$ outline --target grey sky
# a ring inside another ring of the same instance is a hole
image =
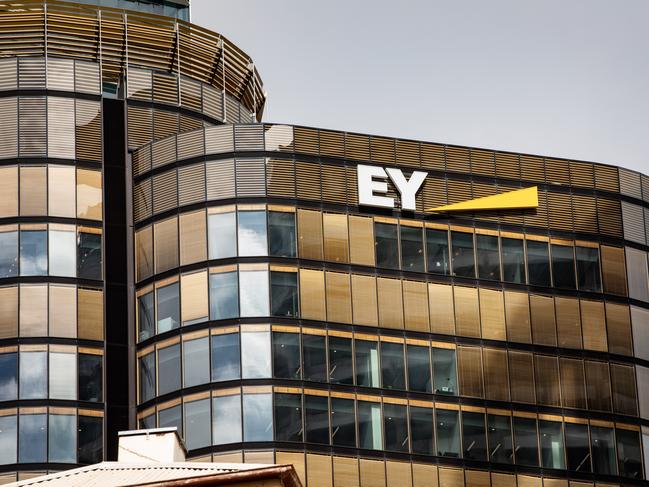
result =
[[[649,173],[649,3],[645,0],[489,0],[401,0],[193,0],[192,22],[224,34],[253,57],[264,81],[269,98],[264,120],[352,131],[612,163]]]

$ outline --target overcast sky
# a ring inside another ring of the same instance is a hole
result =
[[[192,21],[226,36],[253,57],[269,95],[264,120],[415,139],[604,162],[649,172],[649,0],[399,0],[192,0]]]

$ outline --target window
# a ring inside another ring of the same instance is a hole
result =
[[[380,387],[379,359],[378,354],[378,342],[362,340],[355,340],[356,368],[356,383],[358,386],[373,387]]]
[[[18,387],[17,381],[18,365],[18,353],[0,353],[0,401],[8,401],[17,399]]]
[[[180,321],[179,285],[179,284],[177,282],[164,286],[156,288],[157,304],[157,333],[163,333],[179,327]]]
[[[304,380],[326,382],[327,378],[326,338],[325,336],[304,334],[303,337],[303,366]]]
[[[535,419],[519,417],[513,417],[516,462],[518,465],[533,466],[538,466],[538,441],[536,421]]]
[[[602,292],[600,269],[599,258],[599,252],[597,248],[583,247],[578,246],[575,250],[576,254],[578,287],[581,291]]]
[[[206,219],[205,210],[199,210],[194,212],[181,214],[179,218],[180,250],[180,265],[186,265],[203,261],[207,259],[206,224]]]
[[[209,302],[208,275],[207,271],[199,271],[182,275],[180,279],[181,309],[180,313],[182,326],[188,326],[208,320],[209,316]]]
[[[50,349],[49,360],[49,395],[51,399],[72,400],[76,400],[77,396],[77,358],[75,352],[58,351],[54,351],[54,346]]]
[[[47,380],[48,376],[47,369],[47,351],[20,351],[19,376],[20,380],[19,393],[19,399],[42,399],[47,397]]]
[[[501,238],[503,269],[503,281],[524,284],[526,284],[524,243],[522,239],[506,238]]]
[[[382,439],[381,416],[381,404],[378,402],[358,401],[357,405],[358,409],[358,420],[359,442],[359,447],[363,449],[381,450],[383,448]]]
[[[565,423],[566,447],[567,464],[568,470],[582,472],[591,472],[591,464],[589,442],[589,437],[588,426],[585,424]]]
[[[179,266],[179,261],[178,218],[175,216],[154,224],[154,260],[156,273],[161,273]]]
[[[399,269],[399,263],[398,227],[396,225],[381,223],[375,223],[375,243],[377,267],[393,269]]]
[[[243,441],[249,442],[254,441],[272,441],[273,437],[273,424],[272,393],[244,393],[243,400],[243,416],[244,434]]]
[[[267,242],[267,234],[266,211],[238,211],[238,242],[239,256],[263,256],[268,255]]]
[[[328,399],[326,396],[322,396],[304,395],[305,407],[305,420],[306,442],[310,443],[329,444],[329,422]]]
[[[47,414],[21,414],[19,420],[19,463],[45,463],[47,460]]]
[[[247,327],[243,327],[241,335],[241,348],[242,378],[246,379],[259,378],[269,378],[272,376],[270,350],[270,331],[248,331]]]
[[[410,422],[412,450],[414,454],[435,455],[434,443],[435,441],[433,419],[434,418],[433,409],[421,407],[410,407]]]
[[[176,344],[164,348],[158,349],[158,394],[163,395],[176,390],[180,389],[181,385],[180,373],[181,369],[180,350],[180,345]]]
[[[482,461],[487,460],[487,450],[485,424],[485,414],[462,411],[463,452],[466,459]]]
[[[184,387],[190,387],[210,382],[210,367],[209,344],[209,339],[206,335],[205,337],[191,340],[184,341],[183,346],[184,368],[183,366],[184,382]]]
[[[102,276],[102,262],[101,235],[98,231],[93,233],[80,231],[78,235],[77,277],[81,279],[86,279],[101,280]]]
[[[181,405],[170,407],[170,408],[159,411],[158,416],[158,422],[160,428],[172,427],[176,427],[179,435],[183,438],[183,424],[181,412]]]
[[[300,379],[301,366],[300,353],[300,333],[295,333],[273,332],[273,357],[274,377],[278,378],[293,379]]]
[[[0,416],[0,465],[17,464],[17,446],[18,434],[17,417],[14,413],[13,415]]]
[[[391,451],[396,451],[405,453],[409,452],[409,440],[407,414],[407,406],[396,404],[384,403],[384,415],[385,449]]]
[[[228,212],[226,213],[218,213],[214,214],[210,213],[208,216],[208,221],[209,259],[213,260],[233,257],[237,255],[236,222],[236,212]]]
[[[241,375],[240,372],[240,358],[239,333],[227,333],[229,334],[211,335],[211,346],[212,350],[211,357],[211,369],[212,381],[217,382],[239,379]]]
[[[448,233],[446,230],[426,229],[427,259],[427,272],[446,275],[450,274],[449,257],[449,250]]]
[[[143,280],[151,276],[154,270],[153,265],[154,261],[153,256],[153,229],[151,225],[135,232],[135,256],[136,278],[137,282]]]
[[[642,479],[642,457],[640,443],[640,436],[638,432],[624,429],[616,429],[618,463],[619,473],[621,476],[638,479]]]
[[[405,375],[404,352],[404,345],[400,343],[384,342],[381,342],[381,364],[383,388],[390,389],[396,389],[405,390]]]
[[[269,278],[267,270],[258,270],[252,269],[248,270],[242,267],[239,274],[239,278],[240,282],[239,287],[240,293],[241,317],[250,317],[269,316]]]
[[[335,262],[345,263],[349,262],[349,242],[348,221],[347,214],[323,213],[323,231],[324,253],[324,259],[328,261]]]
[[[302,413],[301,396],[297,394],[275,394],[275,439],[278,441],[284,441],[301,442],[303,429],[302,424]]]
[[[430,393],[432,389],[432,385],[430,363],[430,351],[429,347],[413,345],[407,345],[408,377],[408,389],[412,391],[421,392],[426,392]]]
[[[102,402],[102,355],[86,354],[79,353],[78,357],[79,363],[79,401]]]
[[[481,235],[477,235],[476,239],[477,245],[478,277],[482,279],[500,280],[500,258],[498,236]]]
[[[76,230],[74,226],[62,225],[50,225],[49,240],[49,274],[54,276],[71,277],[76,277],[76,254],[75,250]]]
[[[574,250],[572,246],[556,245],[551,245],[552,257],[552,272],[554,280],[554,286],[559,288],[570,289],[576,289],[575,273]]]
[[[353,385],[353,366],[352,343],[351,338],[347,338],[335,336],[329,336],[329,357],[330,361],[329,370],[329,380],[333,383]]]
[[[456,395],[457,391],[456,366],[456,359],[455,350],[443,349],[434,348],[432,353],[433,359],[434,383],[434,389],[436,394]]]
[[[72,218],[76,217],[75,200],[76,193],[75,182],[75,168],[71,166],[60,166],[50,165],[48,168],[48,212],[50,216],[54,216]]]
[[[89,170],[77,168],[77,217],[82,219],[101,220],[103,211],[102,204],[102,176],[101,171]]]
[[[547,242],[528,240],[526,240],[529,278],[529,284],[539,286],[551,287],[551,275],[550,266],[549,247]]]
[[[208,426],[211,420],[210,409],[210,398],[188,402],[184,403],[185,425],[185,443],[187,450],[207,447],[211,445],[211,430]]]
[[[155,397],[155,358],[154,353],[150,353],[140,358],[139,363],[139,398],[141,404]]]
[[[297,276],[297,272],[270,272],[271,285],[271,301],[272,315],[282,317],[296,317],[298,314],[298,301]]]
[[[0,228],[0,278],[4,278],[13,277],[18,275],[18,232],[16,226],[4,226]]]
[[[336,446],[355,447],[356,445],[354,399],[331,398],[332,443]]]
[[[138,306],[138,338],[140,342],[147,339],[154,335],[155,331],[154,322],[154,302],[153,293],[150,292],[137,298]]]
[[[224,272],[210,273],[209,281],[210,289],[210,320],[232,319],[239,316],[238,277],[236,270],[229,272]]]
[[[564,442],[562,426],[561,422],[539,420],[539,425],[541,452],[541,466],[544,468],[561,469],[565,469],[564,450]]]
[[[20,274],[23,276],[42,276],[47,275],[47,233],[44,228],[41,230],[25,230],[21,229],[20,234]]]
[[[436,411],[436,431],[438,456],[443,456],[456,458],[460,458],[460,429],[457,411],[438,409]]]
[[[513,463],[513,453],[510,416],[492,415],[487,415],[488,428],[489,462],[504,463],[509,464]]]
[[[103,438],[102,434],[103,428],[103,418],[91,416],[79,416],[78,421],[78,462],[82,464],[93,464],[101,462],[103,455]]]
[[[49,433],[48,437],[49,449],[49,462],[56,463],[66,463],[73,464],[77,462],[77,426],[76,415],[49,414]]]
[[[591,426],[591,448],[594,472],[598,474],[617,475],[614,436],[613,429],[609,428]]]
[[[401,249],[402,269],[406,271],[425,272],[424,246],[422,228],[400,225],[401,239]]]
[[[475,265],[473,233],[457,232],[453,232],[451,232],[452,250],[452,265],[453,275],[461,277],[475,278]]]
[[[290,212],[269,211],[268,216],[268,223],[269,245],[270,255],[277,257],[290,257],[292,258],[297,256],[296,247],[296,237],[295,214]]]
[[[213,408],[212,419],[212,440],[214,445],[237,443],[241,442],[242,438],[241,394],[234,394],[214,397],[212,401]]]

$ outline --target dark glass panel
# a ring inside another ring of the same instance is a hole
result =
[[[583,291],[598,292],[602,292],[599,251],[597,248],[581,247],[576,247],[575,252],[576,252],[578,284],[579,289]]]
[[[399,343],[381,342],[381,360],[382,380],[383,388],[390,389],[396,389],[405,390],[405,374],[404,351],[404,345]]]
[[[566,448],[568,469],[572,471],[585,472],[591,472],[591,464],[589,442],[589,435],[588,426],[584,424],[565,423]]]
[[[472,460],[487,461],[487,446],[485,426],[485,414],[469,412],[462,412],[463,449],[464,458]]]
[[[241,376],[239,332],[219,335],[212,335],[211,340],[211,359],[212,381],[217,382],[239,379]]]
[[[206,336],[202,338],[184,341],[183,346],[184,361],[183,363],[184,387],[190,387],[210,382],[210,350],[209,337]]]
[[[0,231],[0,278],[4,278],[13,277],[18,275],[18,231]]]
[[[177,428],[178,434],[182,437],[184,437],[183,432],[183,425],[181,411],[181,406],[179,405],[170,408],[159,411],[158,415],[159,417],[158,421],[160,428],[175,427]]]
[[[457,395],[456,365],[456,354],[455,350],[448,349],[434,348],[432,353],[433,361],[434,389],[436,394]]]
[[[9,401],[17,399],[18,387],[18,380],[17,376],[18,370],[18,353],[2,353],[0,356],[0,401]]]
[[[301,374],[300,345],[300,334],[296,333],[273,332],[273,357],[274,377],[288,379],[300,379]]]
[[[417,407],[410,407],[410,426],[412,438],[412,451],[414,454],[435,455],[434,442],[434,415],[432,409]]]
[[[275,394],[275,440],[280,441],[303,442],[302,435],[303,430],[302,423],[302,412],[301,395],[295,394]]]
[[[140,402],[145,402],[155,397],[155,353],[151,353],[140,358],[140,385],[139,389],[140,391]]]
[[[51,463],[64,463],[73,464],[77,463],[77,419],[76,415],[49,414],[48,448],[49,452],[48,456]]]
[[[503,281],[524,284],[526,283],[524,241],[521,239],[501,238],[503,269]]]
[[[21,414],[19,418],[19,463],[45,463],[47,460],[47,414]]]
[[[445,410],[441,409],[436,409],[436,426],[437,448],[438,456],[443,456],[457,458],[461,457],[460,446],[460,426],[458,416],[458,411]]]
[[[380,402],[376,402],[358,401],[359,447],[363,449],[368,449],[379,450],[383,449],[382,439],[381,410],[381,406]]]
[[[527,240],[527,256],[528,262],[529,284],[540,286],[551,286],[550,258],[549,253],[549,246],[547,242]]]
[[[154,297],[153,292],[150,292],[138,298],[138,335],[139,341],[145,340],[155,334],[154,317]]]
[[[278,257],[296,257],[296,235],[295,214],[287,212],[278,212],[270,211],[268,214],[268,224],[270,255]]]
[[[402,269],[406,271],[425,272],[424,252],[423,233],[422,228],[412,227],[400,225],[401,235],[401,253]]]
[[[449,257],[449,250],[448,233],[446,230],[426,229],[427,257],[427,268],[428,272],[446,275],[450,274]]]
[[[575,272],[574,250],[572,246],[555,245],[551,245],[552,257],[552,269],[554,284],[555,287],[567,289],[576,289]]]
[[[82,464],[93,464],[101,462],[103,455],[103,438],[102,434],[103,428],[103,418],[86,416],[79,416],[78,421],[78,462]],[[155,416],[151,417],[155,420]]]
[[[329,377],[331,382],[334,383],[353,385],[353,365],[352,342],[351,338],[347,338],[334,336],[329,336],[329,352],[330,364]]]
[[[179,327],[180,321],[179,283],[175,283],[156,289],[157,299],[157,332],[162,333]]]
[[[356,444],[354,400],[338,398],[331,398],[332,443],[336,446],[355,447]]]
[[[180,345],[176,344],[168,347],[162,348],[158,350],[158,394],[163,395],[181,388],[181,378],[180,373],[181,369],[180,350]]]
[[[305,395],[305,418],[306,442],[310,443],[329,444],[329,422],[328,397]]]
[[[188,450],[192,450],[207,447],[211,445],[211,422],[210,399],[206,398],[201,400],[188,402],[184,403],[185,425],[185,445]]]
[[[101,235],[92,233],[79,232],[78,237],[77,276],[81,279],[86,279],[101,280],[102,276],[102,260]]]
[[[385,443],[385,449],[391,451],[397,451],[407,453],[409,450],[409,440],[407,414],[407,406],[394,404],[384,403],[384,421]]]
[[[375,237],[376,257],[377,267],[392,269],[399,269],[399,263],[398,225],[379,223],[375,223]]]
[[[432,390],[432,385],[430,359],[430,351],[429,347],[413,345],[407,345],[408,377],[408,389],[412,391],[421,392],[426,392],[430,393]]]
[[[452,269],[453,275],[462,277],[475,278],[475,266],[474,247],[473,234],[461,232],[451,232],[452,250]]]
[[[326,337],[317,335],[303,335],[303,372],[305,380],[313,381],[326,382],[327,378],[326,342]]]
[[[504,463],[510,464],[513,463],[513,452],[512,443],[511,424],[509,416],[492,415],[488,415],[488,434],[489,456],[489,462]]]
[[[270,272],[271,288],[271,312],[273,316],[286,317],[296,317],[298,314],[298,300],[297,273],[287,272]]]
[[[613,429],[609,428],[591,426],[591,447],[594,472],[598,474],[604,474],[613,475],[617,474],[617,466],[615,450],[614,433]]]
[[[637,479],[642,479],[642,453],[640,443],[640,436],[638,432],[628,430],[616,429],[617,444],[618,466],[620,475],[626,477]]]
[[[536,420],[529,418],[513,417],[514,428],[515,448],[515,457],[517,465],[532,466],[538,466],[539,462],[538,455],[538,440]]]
[[[355,340],[356,367],[356,382],[358,386],[373,387],[380,387],[380,376],[378,350],[378,342],[362,340]]]
[[[211,273],[209,278],[210,292],[210,320],[217,320],[234,318],[239,316],[238,278],[237,272],[226,272],[222,273]]]
[[[102,402],[102,356],[98,355],[84,354],[79,354],[78,358],[79,362],[78,368],[79,370],[79,400],[83,401]]]
[[[47,231],[43,230],[29,230],[20,232],[20,276],[42,276],[47,275],[48,269],[47,264],[48,260],[47,251]]]
[[[476,235],[477,245],[478,277],[482,279],[500,280],[500,255],[499,250],[498,237],[486,235]]]
[[[564,440],[562,427],[562,423],[553,421],[541,421],[539,423],[541,450],[541,466],[544,468],[561,469],[565,469]]]

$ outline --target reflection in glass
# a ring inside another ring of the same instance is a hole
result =
[[[409,450],[409,440],[407,414],[407,406],[403,405],[384,403],[384,421],[385,443],[385,449],[391,451],[397,451],[407,453]]]
[[[19,374],[20,382],[20,399],[41,399],[47,397],[47,380],[48,376],[47,369],[47,352],[43,351],[20,352]]]
[[[22,230],[20,233],[20,274],[23,276],[42,276],[47,275],[47,232],[44,230]]]
[[[76,463],[77,436],[76,432],[77,428],[75,415],[71,415],[49,414],[49,433],[48,437],[49,447],[49,462],[56,463]]]
[[[562,423],[553,421],[545,421],[541,420],[539,423],[541,449],[541,460],[543,468],[565,469],[564,450],[564,440],[563,436]]]
[[[527,240],[527,254],[529,278],[529,284],[540,286],[551,286],[551,280],[549,247],[547,242]]]
[[[452,269],[453,275],[461,277],[474,278],[475,276],[475,264],[474,249],[473,234],[461,232],[451,232],[452,252]]]
[[[77,358],[75,353],[55,352],[51,351],[49,355],[49,395],[51,399],[74,400],[77,398]]]
[[[157,321],[158,333],[163,333],[179,327],[180,321],[179,285],[177,282],[166,286],[156,289],[157,301]]]
[[[90,416],[78,416],[78,462],[84,464],[92,464],[99,463],[103,457],[103,438],[102,434],[103,428],[103,418]],[[155,415],[150,416],[155,420]]]
[[[268,271],[264,270],[256,271],[245,271],[241,270],[239,274],[240,283],[239,288],[240,292],[241,310],[241,317],[250,317],[269,316],[269,286]]]
[[[380,387],[379,359],[378,356],[378,342],[362,340],[355,340],[356,370],[356,383],[358,386],[373,387]]]
[[[300,347],[299,345],[300,335],[296,333],[273,332],[273,357],[274,377],[288,379],[299,379],[301,374]]]
[[[435,455],[434,440],[433,410],[421,407],[410,407],[410,426],[412,438],[412,452],[416,454]]]
[[[381,404],[378,402],[358,401],[358,418],[359,440],[359,448],[366,449],[380,450],[383,448],[382,443],[381,412]]]
[[[379,223],[375,223],[375,237],[376,257],[377,267],[393,269],[399,269],[399,264],[398,228],[397,225]]]
[[[326,382],[327,378],[326,342],[326,337],[318,335],[309,335],[305,334],[303,337],[303,371],[305,380],[312,381]]]
[[[18,436],[17,427],[17,416],[15,415],[0,416],[0,465],[13,464],[17,462],[17,440]]]
[[[352,343],[351,338],[347,338],[334,336],[329,336],[329,356],[330,360],[329,371],[329,380],[333,383],[353,385],[353,366]]]
[[[246,331],[242,328],[241,339],[241,345],[242,351],[241,355],[242,371],[242,378],[246,379],[261,378],[269,378],[272,376],[271,365],[271,358],[270,331],[254,332]]]
[[[426,229],[427,257],[427,268],[428,272],[446,275],[450,274],[449,257],[449,248],[448,233],[446,230]]]
[[[21,414],[19,420],[19,463],[43,463],[47,461],[47,414]]]
[[[6,231],[0,230],[0,278],[4,278],[13,277],[18,275],[18,231]]]
[[[142,296],[138,297],[137,301],[138,303],[138,338],[140,342],[147,339],[154,335],[155,331],[154,322],[154,302],[153,293],[150,292]]]
[[[271,298],[272,316],[287,317],[296,317],[298,313],[298,300],[297,277],[297,273],[293,272],[270,272],[271,286]]]
[[[239,256],[263,256],[268,255],[267,244],[266,211],[238,211],[238,244]]]
[[[213,417],[212,428],[213,444],[217,445],[234,443],[238,443],[242,441],[241,395],[237,394],[235,395],[222,396],[213,398]]]
[[[102,356],[98,355],[79,353],[79,401],[85,401],[98,402],[102,401]]]
[[[405,390],[405,375],[404,352],[404,344],[387,342],[381,342],[381,364],[383,388],[390,389],[398,389]]]
[[[599,256],[599,250],[596,248],[582,247],[576,247],[577,272],[578,276],[578,285],[580,290],[594,292],[602,292],[601,283]]]
[[[575,289],[576,285],[575,278],[575,271],[574,252],[573,247],[560,245],[551,245],[552,259],[552,272],[554,280],[554,286],[556,287],[568,289]]]
[[[233,211],[228,213],[212,214],[208,214],[208,234],[209,260],[227,258],[237,256],[236,225],[236,215]]]
[[[525,269],[525,260],[524,243],[523,239],[501,238],[503,269],[503,281],[521,284],[526,284]]]
[[[500,260],[498,238],[497,236],[483,235],[477,235],[476,239],[477,245],[478,277],[482,279],[500,280]]]
[[[0,356],[0,401],[8,401],[17,399],[18,387],[17,381],[18,363],[18,353],[2,353]]]
[[[238,276],[236,271],[232,272],[210,273],[209,279],[210,293],[209,299],[210,301],[210,320],[217,320],[234,318],[239,316],[238,281]]]
[[[536,420],[531,418],[513,417],[515,445],[515,454],[516,464],[528,466],[538,466],[538,441],[536,425]]]
[[[51,229],[49,233],[49,274],[53,276],[72,277],[76,277],[76,239],[75,228],[72,226],[71,231],[63,230],[55,230]]]
[[[424,252],[423,233],[421,228],[400,225],[401,237],[401,247],[402,269],[406,271],[425,272]]]
[[[428,347],[413,345],[407,345],[408,377],[408,389],[412,391],[431,393],[432,385],[430,363],[430,355]]]
[[[150,353],[140,358],[139,362],[140,368],[139,366],[140,402],[145,402],[155,397],[155,353]]]
[[[180,357],[180,344],[176,344],[164,348],[158,349],[158,394],[163,395],[176,390],[180,389],[181,385],[180,370],[181,370]]]
[[[589,443],[589,437],[588,426],[584,424],[565,423],[566,447],[566,452],[568,467],[570,471],[591,472],[591,467]]]
[[[489,456],[488,461],[492,462],[509,464],[513,463],[513,454],[510,416],[492,415],[488,415],[487,419],[488,423],[488,434]]]
[[[183,437],[183,424],[181,414],[181,406],[180,405],[159,411],[158,415],[159,419],[159,428],[176,427],[178,432],[181,437]]]
[[[184,368],[183,366],[184,382],[184,387],[190,387],[210,382],[210,367],[209,344],[208,336],[197,339],[184,341],[183,346]]]
[[[212,349],[211,358],[211,369],[212,381],[216,382],[223,381],[234,380],[240,378],[240,356],[239,333],[228,333],[230,334],[214,335],[211,336],[211,345]]]
[[[457,390],[456,369],[456,358],[455,350],[434,348],[432,353],[433,361],[434,385],[436,395],[437,394],[455,395]]]
[[[268,227],[270,255],[278,257],[296,257],[296,241],[295,218],[295,214],[288,212],[280,212],[270,211],[268,214]]]
[[[79,232],[78,237],[78,252],[77,263],[78,267],[77,274],[78,278],[83,279],[101,280],[102,274],[102,264],[101,235],[94,233]]]
[[[591,426],[591,445],[593,465],[595,473],[613,475],[617,474],[617,465],[615,452],[614,435],[613,429],[609,428]]]
[[[248,442],[253,441],[272,441],[273,437],[273,422],[272,399],[272,394],[268,393],[258,393],[256,394],[244,394],[243,399],[243,409],[244,441]]]
[[[328,399],[326,396],[322,396],[304,395],[305,407],[305,418],[306,442],[310,443],[329,444],[329,422]]]
[[[462,411],[462,416],[463,446],[464,458],[474,460],[484,461],[487,460],[487,450],[485,426],[485,414]]]
[[[275,394],[275,439],[278,441],[283,441],[302,442],[302,413],[301,396],[297,394]]]
[[[210,399],[206,398],[201,400],[188,402],[184,403],[185,425],[185,445],[188,450],[207,447],[211,445],[211,428],[209,427],[211,419],[210,414]]]
[[[640,443],[640,437],[639,432],[621,429],[616,429],[618,463],[619,475],[630,478],[638,479],[642,478],[642,457]]]
[[[355,424],[354,401],[350,399],[332,398],[331,401],[332,441],[333,445],[337,446],[356,447],[355,432]]]
[[[460,430],[458,416],[458,412],[449,410],[436,409],[436,426],[437,446],[438,456],[444,456],[456,458],[460,458]]]

